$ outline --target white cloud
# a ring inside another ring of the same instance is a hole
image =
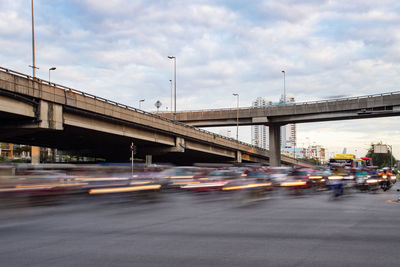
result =
[[[232,92],[240,92],[240,106],[248,106],[257,96],[267,96],[269,100],[276,101],[283,90],[281,69],[286,71],[287,92],[293,94],[298,101],[315,100],[330,96],[345,95],[364,95],[396,90],[400,80],[398,64],[400,60],[399,4],[395,1],[383,0],[378,3],[372,0],[344,1],[270,1],[241,3],[228,1],[130,1],[114,0],[106,1],[85,0],[59,3],[37,1],[35,9],[38,76],[47,79],[49,67],[56,66],[57,70],[52,73],[53,81],[127,104],[137,105],[139,99],[146,99],[142,106],[148,110],[154,110],[154,102],[159,99],[164,103],[163,108],[170,105],[170,86],[169,81],[172,77],[172,62],[166,58],[169,54],[177,57],[177,75],[178,109],[230,107],[236,105]],[[30,74],[31,54],[30,1],[2,0],[0,5],[0,65]],[[338,123],[310,124],[299,125],[299,137],[314,136],[316,142],[337,147],[359,144],[358,139],[368,143],[380,138],[391,141],[390,136],[398,135],[399,127],[394,123],[393,129],[375,129],[366,121]],[[240,137],[249,142],[249,127],[240,131]],[[377,123],[386,123],[386,119],[376,119]]]

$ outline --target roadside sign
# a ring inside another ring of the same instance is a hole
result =
[[[380,144],[372,146],[374,147],[374,153],[380,153],[387,154],[388,152],[388,150],[387,145],[383,145]]]

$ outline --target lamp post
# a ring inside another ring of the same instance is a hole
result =
[[[286,75],[285,70],[282,70],[283,76],[283,85],[284,89],[283,87],[284,91],[283,98],[284,98],[283,102],[286,103],[286,93],[285,78],[285,73]]]
[[[391,156],[390,168],[392,171],[393,162],[392,149],[392,145],[388,145],[386,146],[390,147],[390,158]]]
[[[48,81],[49,79],[49,85],[50,83],[50,71],[52,71],[56,70],[56,67],[52,67],[50,68],[49,69],[49,76]]]
[[[31,0],[31,6],[32,24],[32,57],[33,62],[31,68],[32,66],[33,72],[33,78],[35,78],[36,65],[35,64],[35,46],[34,29],[34,5],[33,0]]]
[[[173,96],[172,87],[173,89],[172,84],[172,80],[171,79],[169,80],[170,84],[170,109],[172,113],[172,108]]]
[[[31,0],[31,5],[32,25],[32,65],[28,67],[32,67],[33,74],[32,76],[33,78],[32,85],[33,90],[35,87],[34,81],[36,76],[36,69],[39,69],[36,67],[35,60],[35,47],[34,28],[34,5],[33,0]],[[40,162],[40,147],[34,146],[32,146],[31,149],[31,163],[34,164],[39,164]]]
[[[169,59],[173,59],[174,61],[174,120],[176,120],[176,57],[174,56],[168,56]]]
[[[239,94],[237,93],[232,93],[234,94],[232,95],[237,97],[237,112],[236,125],[237,123],[236,127],[237,125],[236,138],[238,142],[238,126],[239,122],[238,124],[239,118]]]
[[[140,101],[139,99],[139,109],[141,109],[141,103],[145,101],[145,99],[141,99]]]

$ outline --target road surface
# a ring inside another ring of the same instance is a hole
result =
[[[245,203],[218,194],[201,195],[174,193],[165,195],[156,201],[138,199],[99,197],[80,197],[63,200],[59,204],[29,206],[21,205],[9,206],[3,205],[0,211],[0,252],[1,266],[323,266],[400,266],[400,204],[394,201],[398,196],[397,185],[388,192],[351,194],[335,200],[330,200],[327,192],[303,196],[288,196],[282,192],[269,199]]]

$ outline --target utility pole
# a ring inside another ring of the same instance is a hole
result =
[[[35,58],[35,46],[34,27],[34,5],[33,0],[31,0],[31,4],[32,24],[32,66],[29,67],[32,67],[33,74],[32,77],[33,77],[32,81],[32,85],[33,89],[35,89],[35,85],[36,69],[39,69],[36,67]],[[31,163],[34,164],[39,164],[40,162],[40,147],[34,146],[32,146],[31,149]]]
[[[36,68],[35,61],[35,45],[34,28],[34,5],[33,0],[31,0],[31,5],[32,23],[32,57],[33,62],[32,66],[33,72],[33,78],[35,78],[35,72]]]

